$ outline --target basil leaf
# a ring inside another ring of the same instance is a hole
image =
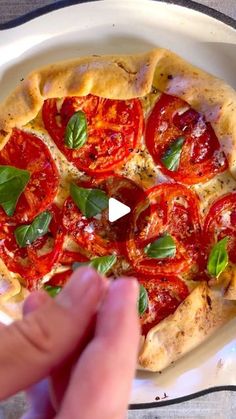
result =
[[[71,117],[67,125],[65,133],[65,143],[68,148],[73,149],[78,149],[82,147],[85,143],[87,140],[87,122],[85,113],[81,111],[78,111]]]
[[[225,269],[228,264],[228,256],[227,249],[228,237],[225,237],[217,243],[214,246],[211,251],[208,259],[207,268],[209,274],[214,277],[218,278],[218,277]]]
[[[18,169],[14,167],[10,166],[0,166],[0,204],[5,212],[9,216],[13,216],[18,200],[21,194],[24,190],[30,178],[30,172],[25,170]]]
[[[103,210],[107,208],[108,206],[109,199],[105,192],[99,189],[94,189],[78,187],[77,185],[71,183],[70,189],[70,193],[75,203],[82,213],[86,218],[92,217],[98,214]]]
[[[38,215],[31,224],[27,225],[23,225],[16,228],[14,232],[15,237],[17,242],[20,247],[25,247],[30,244],[34,242],[36,239],[44,235],[48,232],[48,228],[52,218],[52,214],[50,212],[46,211]]]
[[[176,252],[176,246],[174,241],[171,235],[166,234],[153,242],[149,244],[144,248],[144,252],[150,257],[159,259],[164,258],[171,257],[175,256]]]
[[[142,316],[144,314],[148,307],[148,295],[147,291],[143,285],[141,283],[140,285],[139,294],[138,307],[138,311],[140,316]]]
[[[62,287],[61,286],[57,286],[45,285],[44,288],[45,291],[53,298],[57,296],[60,292],[62,289]]]
[[[174,141],[166,151],[164,155],[161,160],[163,164],[167,169],[171,171],[175,171],[177,170],[179,166],[181,153],[183,145],[185,140],[183,137],[179,137]]]
[[[97,272],[103,275],[105,275],[112,267],[115,263],[117,259],[118,258],[114,255],[109,255],[107,256],[106,256],[95,258],[87,262],[77,262],[73,263],[72,267],[73,269],[74,270],[80,267],[85,266],[90,266],[97,270]]]

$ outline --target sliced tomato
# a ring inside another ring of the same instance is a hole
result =
[[[145,139],[147,147],[155,162],[159,166],[163,173],[179,182],[191,185],[197,183],[204,182],[215,176],[218,173],[225,171],[228,167],[228,163],[225,155],[220,148],[220,144],[214,131],[210,123],[205,120],[204,116],[193,109],[183,100],[174,96],[162,94],[160,98],[155,105],[148,119],[146,129]],[[172,171],[165,167],[162,160],[168,151],[171,145],[180,137],[184,138],[184,143],[181,152],[179,165],[177,169]]]
[[[147,291],[148,295],[148,308],[146,312],[142,315],[140,319],[142,328],[142,334],[146,336],[149,330],[171,314],[173,314],[177,308],[181,303],[189,294],[188,288],[184,282],[180,278],[176,276],[167,277],[163,276],[159,276],[157,277],[149,277],[151,278],[138,277],[139,282],[144,286]]]
[[[146,200],[139,202],[133,212],[128,238],[126,244],[128,256],[135,270],[143,274],[152,276],[161,274],[170,275],[188,272],[193,274],[199,271],[200,265],[204,263],[205,258],[203,250],[199,211],[199,200],[197,195],[189,189],[182,185],[178,184],[161,184],[146,191],[147,195]],[[165,234],[169,234],[173,238],[176,248],[176,256],[160,259],[148,257],[144,250],[146,246],[163,236]]]
[[[30,179],[24,191],[19,198],[14,216],[9,219],[13,218],[19,222],[25,222],[30,221],[50,205],[53,201],[56,195],[59,183],[59,173],[52,157],[46,145],[36,136],[27,132],[16,129],[14,129],[9,140],[0,152],[0,165],[8,165],[16,167],[20,169],[28,170],[30,173]]]
[[[66,269],[53,275],[50,279],[46,284],[46,285],[57,286],[63,287],[69,279],[73,272],[72,268],[72,264],[75,262],[86,262],[89,260],[78,252],[76,252],[67,250],[63,250],[63,252],[59,260],[60,264]]]
[[[73,272],[73,270],[69,268],[64,271],[60,272],[59,272],[53,275],[50,279],[50,280],[45,283],[46,287],[48,285],[55,287],[57,286],[60,287],[64,287],[66,283],[67,283]]]
[[[110,226],[114,232],[116,239],[117,243],[123,247],[123,243],[124,244],[127,237],[127,232],[129,227],[132,214],[132,210],[134,209],[138,202],[146,198],[146,194],[142,188],[133,181],[123,176],[116,175],[114,176],[110,176],[104,179],[99,180],[93,182],[94,186],[100,188],[105,191],[108,196],[115,199],[124,204],[130,208],[130,213],[111,223],[109,222]]]
[[[74,262],[84,262],[88,261],[88,260],[85,256],[78,252],[77,251],[63,250],[63,252],[60,258],[60,264],[67,266],[71,266]]]
[[[141,104],[138,99],[126,100],[114,100],[101,98],[90,94],[88,96],[65,98],[59,110],[59,102],[55,99],[50,99],[45,102],[43,108],[43,118],[45,127],[56,144],[69,161],[73,162],[76,167],[83,171],[92,175],[101,175],[105,173],[110,172],[126,161],[139,141],[143,130],[143,114]],[[65,144],[65,130],[71,116],[78,110],[82,110],[86,115],[88,127],[88,138],[85,144],[79,149],[69,149]]]
[[[218,199],[213,204],[210,208],[205,220],[204,227],[204,233],[207,241],[209,245],[209,250],[220,240],[227,236],[229,239],[228,243],[228,247],[229,258],[232,263],[236,263],[236,193],[229,193]]]
[[[14,231],[17,226],[13,221],[10,225],[8,222],[4,222],[4,217],[3,212],[1,212],[0,225],[0,256],[10,271],[18,273],[25,281],[27,288],[31,290],[37,288],[38,283],[43,276],[50,272],[53,267],[60,258],[64,239],[64,235],[61,226],[61,212],[57,206],[53,204],[53,205],[47,209],[52,213],[53,217],[50,224],[48,233],[44,236],[39,238],[33,243],[24,248],[20,248],[15,240]]]
[[[66,233],[83,249],[87,251],[90,256],[94,255],[101,256],[116,252],[117,248],[114,235],[108,225],[108,216],[106,210],[102,211],[101,219],[94,218],[96,217],[87,218],[82,214],[70,196],[64,204],[63,215],[63,226]]]
[[[95,217],[87,218],[82,214],[71,198],[68,198],[64,204],[63,223],[66,233],[70,235],[77,243],[82,248],[86,250],[90,256],[101,256],[114,253],[119,254],[123,254],[125,246],[125,242],[130,221],[130,213],[115,222],[110,222],[108,216],[108,209],[104,210]],[[99,189],[103,190],[108,196],[116,199],[133,209],[140,198],[141,200],[145,195],[141,187],[140,187],[132,181],[124,177],[118,176],[108,177],[108,178],[95,181],[91,183],[81,183],[80,186],[85,187]]]

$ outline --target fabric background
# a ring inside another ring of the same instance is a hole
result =
[[[0,23],[5,22],[9,20],[22,15],[38,8],[44,6],[56,3],[58,1],[52,0],[0,0]],[[232,17],[236,18],[236,0],[195,0],[195,2],[214,8]],[[113,0],[118,1],[120,0]]]
[[[128,419],[165,419],[169,418],[206,419],[210,418],[225,419],[234,419],[236,416],[236,393],[229,391],[223,391],[206,395],[190,401],[174,405],[152,409],[131,411],[128,414]],[[0,0],[0,23],[6,22],[14,18],[36,9],[56,2],[52,0]],[[24,396],[20,394],[0,404],[0,419],[16,419],[20,418],[26,407]],[[195,0],[195,2],[209,6],[226,14],[236,19],[236,0]]]

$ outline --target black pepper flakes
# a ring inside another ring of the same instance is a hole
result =
[[[210,310],[212,310],[212,301],[209,295],[207,295],[206,300],[207,298],[207,303]]]
[[[91,153],[89,153],[89,158],[93,161],[97,160],[96,159],[96,158],[95,154]]]

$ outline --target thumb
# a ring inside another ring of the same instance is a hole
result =
[[[54,418],[56,413],[53,407],[51,402],[50,393],[49,381],[47,378],[29,387],[26,391],[26,395],[29,407],[29,409],[21,419],[38,419],[42,418],[45,419],[49,419]],[[48,299],[48,294],[44,292],[40,291],[36,291],[30,295],[25,302],[23,308],[23,312],[24,316],[36,310],[42,306]]]
[[[51,374],[53,370],[69,356],[74,352],[86,337],[86,330],[91,322],[103,297],[105,288],[104,279],[99,276],[95,271],[90,268],[81,268],[73,274],[71,279],[55,300],[51,299],[48,295],[45,299],[44,304],[35,311],[26,315],[24,319],[16,322],[11,325],[0,330],[0,339],[1,343],[0,348],[0,400],[5,398],[29,386]]]

